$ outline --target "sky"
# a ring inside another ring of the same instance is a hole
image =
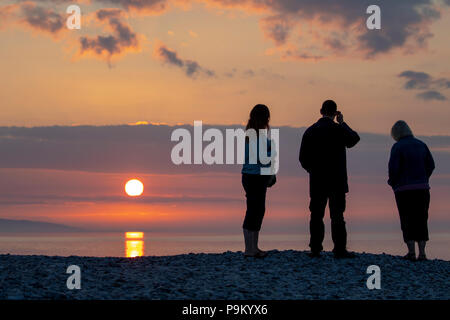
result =
[[[175,0],[86,0],[82,1],[46,0],[37,1],[3,0],[0,9],[0,102],[0,126],[37,126],[86,124],[99,125],[123,124],[144,121],[153,123],[192,124],[195,119],[211,124],[240,124],[245,122],[250,108],[257,103],[265,103],[272,109],[272,125],[305,126],[316,120],[321,102],[328,98],[334,99],[348,120],[356,128],[365,132],[388,133],[392,123],[401,118],[414,123],[417,132],[424,135],[449,134],[450,122],[450,71],[448,67],[450,15],[449,1],[435,0],[362,1],[358,0],[326,1],[300,0],[257,1],[253,0]],[[66,8],[75,2],[81,7],[81,30],[69,30],[66,26]],[[366,26],[366,9],[371,4],[378,4],[381,10],[381,30],[369,30]]]
[[[238,166],[174,166],[170,160],[170,134],[179,124],[188,128],[196,120],[220,127],[245,124],[251,107],[262,102],[270,107],[272,127],[281,127],[280,180],[267,197],[270,205],[264,228],[273,232],[307,230],[308,179],[296,160],[303,128],[318,120],[321,102],[334,98],[351,127],[361,133],[362,141],[349,155],[350,190],[348,212],[349,223],[360,230],[399,229],[393,193],[386,184],[386,167],[392,140],[388,135],[393,122],[403,118],[429,144],[438,165],[433,179],[432,226],[440,231],[450,225],[447,195],[450,187],[450,76],[449,59],[450,1],[446,0],[322,0],[133,0],[40,0],[1,0],[0,12],[0,218],[39,220],[97,229],[143,228],[160,231],[175,230],[230,231],[241,225],[245,205]],[[145,184],[144,195],[137,199],[125,197],[123,185],[130,178],[140,178]],[[69,30],[66,26],[66,7],[77,3],[81,9],[81,30]],[[368,30],[366,8],[374,3],[381,7],[381,30]]]
[[[25,128],[0,128],[0,177],[0,218],[35,220],[69,225],[92,230],[115,231],[128,231],[134,229],[161,232],[237,233],[240,228],[245,210],[245,199],[240,176],[241,165],[174,165],[170,159],[171,149],[178,143],[168,140],[175,127],[164,125],[139,125],[135,126],[80,126]],[[361,142],[348,152],[349,181],[350,187],[346,217],[350,230],[378,232],[399,231],[399,224],[393,192],[387,184],[387,163],[393,140],[387,135],[361,133]],[[267,193],[267,211],[263,226],[264,232],[277,233],[306,233],[309,219],[308,205],[309,201],[308,176],[298,163],[298,151],[304,128],[280,127],[280,168],[276,185]],[[446,136],[420,137],[429,146],[436,161],[436,170],[432,178],[432,202],[430,212],[430,227],[433,232],[444,232],[450,228],[448,195],[450,191],[450,137]],[[124,193],[124,185],[131,178],[138,178],[145,185],[143,196],[131,198]],[[192,126],[182,126],[192,132]],[[221,126],[222,133],[227,126]]]

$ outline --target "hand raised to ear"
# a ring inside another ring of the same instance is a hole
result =
[[[342,113],[340,112],[337,113],[336,121],[340,124],[342,124],[344,122],[344,118]]]

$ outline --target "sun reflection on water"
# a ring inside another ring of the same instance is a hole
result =
[[[144,233],[142,232],[126,232],[125,235],[125,256],[130,258],[139,257],[144,255],[144,243],[143,239]]]

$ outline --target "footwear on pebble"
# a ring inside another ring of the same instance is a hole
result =
[[[349,259],[356,258],[356,255],[353,253],[346,250],[342,250],[338,251],[335,251],[334,254],[334,258],[339,259]]]
[[[425,254],[421,255],[419,253],[418,259],[417,257],[417,261],[427,261],[428,260]]]
[[[247,257],[258,258],[265,258],[268,254],[267,252],[263,251],[258,251],[257,253],[253,254],[248,254],[244,253],[244,257],[249,258]]]
[[[311,258],[320,258],[321,256],[321,255],[320,251],[310,251],[312,252],[308,253],[308,256]]]
[[[268,254],[267,252],[259,249],[258,247],[259,231],[254,231],[246,229],[243,229],[245,244],[245,250],[244,255],[245,257],[262,258],[266,257]]]
[[[416,257],[414,253],[409,253],[405,255],[402,259],[407,260],[413,262],[417,261]]]

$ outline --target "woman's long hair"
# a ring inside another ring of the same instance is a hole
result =
[[[258,105],[254,106],[250,113],[250,116],[248,122],[246,126],[246,130],[250,129],[254,129],[258,133],[260,128],[261,129],[269,129],[270,112],[268,107],[266,105],[260,104],[256,104]]]

